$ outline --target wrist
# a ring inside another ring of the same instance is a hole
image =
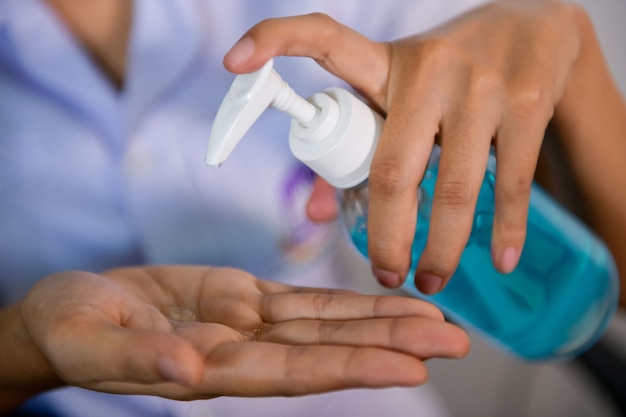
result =
[[[16,304],[0,310],[0,351],[3,357],[0,369],[0,413],[16,407],[30,397],[41,392],[64,385],[62,381],[55,373],[51,365],[36,345],[23,324],[20,312],[20,304]]]
[[[572,11],[579,38],[579,53],[573,64],[562,95],[555,108],[554,122],[563,140],[564,149],[570,158],[580,157],[588,159],[587,151],[593,152],[595,148],[599,148],[600,140],[604,138],[603,131],[609,126],[615,126],[623,116],[623,99],[607,65],[591,19],[587,12],[578,5],[567,5]]]

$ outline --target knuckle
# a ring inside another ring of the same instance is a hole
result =
[[[292,41],[295,33],[294,30],[310,27],[314,27],[317,32],[318,37],[330,40],[334,39],[341,29],[341,25],[329,15],[319,12],[315,12],[309,14],[287,17],[274,17],[265,19],[261,21],[248,30],[247,35],[256,38],[263,38],[266,36],[280,36],[290,38],[283,41],[287,42]]]
[[[484,66],[478,66],[473,69],[469,77],[470,83],[470,95],[481,98],[481,100],[486,97],[489,98],[500,97],[504,88],[504,79],[500,73]]]
[[[313,312],[315,319],[320,319],[324,317],[326,313],[333,301],[334,297],[333,295],[325,294],[315,294],[312,298],[311,303]]]
[[[277,26],[282,22],[282,18],[273,17],[275,18],[269,18],[262,20],[252,27],[246,32],[246,35],[256,38],[267,31]]]
[[[509,219],[505,221],[499,221],[495,226],[497,232],[495,236],[499,242],[519,243],[523,243],[525,239],[526,235],[526,224],[525,219],[523,217],[516,219]]]
[[[335,44],[334,40],[338,39],[341,32],[342,27],[334,18],[324,13],[318,12],[314,12],[305,16],[305,18],[310,20],[311,25],[315,27],[320,38],[328,41],[329,47],[331,47]]]
[[[263,295],[258,301],[258,311],[260,312],[260,316],[265,318],[268,320],[274,320],[276,316],[274,307],[276,306],[275,299],[273,295]]]
[[[512,181],[505,184],[498,190],[501,194],[501,198],[506,202],[516,203],[520,203],[526,201],[530,198],[530,195],[532,187],[532,183],[524,178],[518,178],[514,181]]]
[[[494,244],[504,247],[512,245],[522,247],[526,238],[526,222],[523,216],[522,217],[515,219],[500,220],[494,223]]]
[[[496,219],[494,221],[494,240],[501,244],[505,242],[519,244],[523,244],[525,240],[527,223],[526,217],[523,212],[517,215],[499,216],[496,215]]]
[[[327,14],[320,12],[314,12],[309,14],[308,13],[308,17],[315,20],[317,24],[321,25],[321,27],[326,28],[336,28],[338,25],[337,21]]]
[[[324,321],[319,324],[318,331],[318,339],[320,344],[331,344],[335,340],[335,336],[342,331],[345,326],[345,323],[340,321]]]
[[[302,379],[302,374],[301,370],[303,361],[307,361],[308,350],[306,346],[298,346],[292,345],[287,347],[282,368],[284,378],[288,380],[298,381]],[[281,395],[290,396],[294,396],[301,395],[299,384],[291,384],[291,386],[284,391]]]
[[[545,113],[547,117],[551,117],[553,110],[551,105],[550,94],[546,91],[545,87],[538,77],[532,77],[522,81],[516,82],[510,90],[509,95],[509,100],[510,104],[521,117],[527,117],[539,113]]]
[[[460,56],[464,56],[463,52],[456,44],[449,40],[444,38],[429,38],[422,43],[420,50],[420,61],[427,63],[428,65],[437,67],[444,66],[452,62],[458,62]]]
[[[435,187],[434,198],[435,203],[442,208],[457,209],[462,209],[466,208],[474,203],[476,199],[476,193],[469,181],[461,180],[443,180],[439,179]]]
[[[394,196],[401,195],[412,192],[416,192],[416,186],[412,181],[411,177],[407,171],[400,166],[397,162],[390,160],[379,159],[372,163],[371,171],[369,181],[369,185],[370,193],[374,194],[385,199],[393,198]]]

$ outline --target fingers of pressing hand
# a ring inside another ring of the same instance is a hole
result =
[[[468,93],[466,99],[451,107],[443,120],[440,134],[441,138],[441,153],[432,205],[427,244],[420,256],[415,278],[417,287],[426,294],[432,294],[443,288],[454,272],[468,240],[472,227],[476,204],[483,180],[491,143],[498,121],[498,111],[492,111],[495,103],[492,99],[486,99],[488,90]],[[483,111],[488,111],[487,115],[478,116]]]
[[[547,124],[552,114],[550,104],[539,92],[527,88],[509,97],[511,108],[497,133],[496,157],[498,165],[495,187],[495,214],[493,228],[492,253],[494,265],[503,273],[509,273],[516,267],[523,248],[526,235],[529,202],[535,170]]]
[[[372,162],[369,185],[368,253],[374,274],[382,285],[392,288],[400,286],[404,280],[410,265],[410,250],[415,231],[417,208],[417,188],[431,152],[435,135],[438,129],[438,116],[433,116],[433,105],[422,111],[410,111],[415,104],[401,97],[393,103],[378,147]]]
[[[494,265],[503,273],[511,273],[517,265],[524,245],[527,229],[527,217],[535,163],[529,160],[527,165],[522,166],[515,172],[515,164],[509,165],[506,175],[503,169],[496,179],[496,208],[493,227],[492,253]],[[522,165],[522,161],[518,161],[518,165]]]
[[[340,24],[328,16],[320,13],[315,13],[307,15],[269,19],[259,23],[250,29],[229,52],[224,59],[225,68],[237,73],[245,73],[258,69],[269,59],[277,55],[304,56],[314,58],[326,69],[348,82],[380,105],[384,104],[382,91],[386,83],[388,71],[387,49],[384,44],[373,42],[347,27]]]
[[[499,122],[502,81],[500,77],[472,61],[462,49],[447,40],[414,38],[395,43],[393,48],[394,68],[389,81],[389,110],[386,125],[372,165],[370,180],[369,252],[375,274],[383,284],[395,281],[394,287],[400,285],[409,268],[409,254],[415,231],[417,189],[427,164],[435,138],[439,136],[443,150],[433,205],[427,249],[421,254],[420,273],[431,278],[421,277],[420,287],[428,293],[436,292],[453,273],[469,233],[474,206],[483,175],[490,144]]]
[[[399,317],[397,318],[388,318],[348,321],[293,320],[276,324],[259,333],[256,340],[293,345],[314,345],[373,346],[405,353],[424,359],[435,357],[460,357],[466,355],[469,348],[469,342],[466,334],[459,328],[447,322],[420,317]]]

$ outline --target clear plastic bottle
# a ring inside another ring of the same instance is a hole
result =
[[[599,338],[616,310],[619,290],[616,268],[610,253],[601,240],[537,186],[532,186],[526,242],[517,267],[511,274],[498,273],[491,260],[491,241],[494,210],[495,158],[491,155],[479,195],[471,234],[456,271],[446,288],[431,297],[417,291],[412,277],[426,242],[432,201],[439,163],[440,149],[436,144],[418,192],[418,219],[412,250],[412,267],[402,288],[412,295],[433,302],[452,320],[467,328],[476,330],[497,346],[524,359],[534,360],[565,359],[581,353]],[[347,91],[334,88],[314,95],[306,101],[296,95],[275,72],[270,61],[258,72],[237,77],[216,116],[207,152],[206,164],[220,165],[268,105],[289,113],[293,118],[289,141],[293,154],[340,190],[341,217],[347,234],[361,254],[367,257],[368,175],[372,157],[384,122],[381,117]]]
[[[439,161],[439,149],[435,148],[418,192],[418,220],[412,248],[412,265],[403,289],[414,296],[431,301],[438,306],[455,322],[478,330],[493,342],[516,355],[529,360],[568,358],[583,352],[600,337],[615,311],[619,292],[615,264],[606,246],[574,217],[561,207],[537,185],[533,185],[529,209],[526,243],[517,268],[509,274],[502,274],[495,269],[491,259],[491,241],[494,210],[495,158],[490,156],[489,165],[479,195],[471,234],[456,271],[449,283],[442,291],[432,296],[425,296],[416,289],[412,278],[427,239],[431,206]],[[346,232],[360,253],[367,257],[367,223],[368,185],[364,183],[340,193],[341,213]]]

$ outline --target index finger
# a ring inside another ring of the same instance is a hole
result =
[[[395,42],[392,48],[395,71],[389,75],[389,104],[387,120],[371,166],[369,185],[368,253],[372,263],[373,271],[381,284],[393,288],[401,285],[408,273],[411,261],[411,248],[416,230],[418,186],[423,176],[439,129],[443,111],[440,97],[435,92],[432,84],[441,78],[441,74],[433,72],[438,66],[423,65],[421,50],[413,48],[412,40]]]
[[[309,57],[314,59],[325,69],[347,82],[367,98],[381,108],[385,108],[387,78],[389,71],[388,44],[372,41],[353,30],[337,22],[329,16],[319,13],[305,15],[267,19],[250,28],[224,57],[224,64],[227,69],[235,73],[247,73],[257,70],[271,58],[280,55]]]
[[[418,204],[418,186],[427,164],[438,128],[432,123],[439,118],[430,116],[428,111],[420,112],[412,112],[403,103],[404,99],[391,103],[390,112],[371,166],[369,183],[368,255],[372,264],[372,271],[382,285],[391,288],[399,287],[407,276],[411,262],[411,248],[415,234]]]

